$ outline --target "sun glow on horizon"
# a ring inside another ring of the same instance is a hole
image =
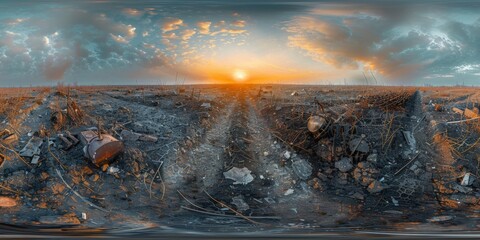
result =
[[[238,82],[242,82],[247,80],[248,76],[247,72],[241,69],[237,69],[233,72],[232,76],[233,74],[233,79]]]

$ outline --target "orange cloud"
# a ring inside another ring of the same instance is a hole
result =
[[[169,18],[163,23],[162,30],[165,34],[165,32],[173,31],[179,29],[180,26],[185,26],[185,25],[182,19],[176,18]]]
[[[232,24],[232,26],[242,28],[246,26],[246,21],[242,20],[237,20],[233,22],[232,22],[231,26]]]
[[[199,28],[199,33],[202,34],[209,34],[210,32],[210,30],[211,22],[205,21],[203,22],[198,22],[197,25]]]

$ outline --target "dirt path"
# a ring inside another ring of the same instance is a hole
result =
[[[297,177],[288,163],[284,167],[281,162],[286,149],[283,145],[279,143],[270,135],[268,128],[255,104],[250,100],[247,91],[239,91],[234,101],[226,108],[225,113],[207,133],[203,141],[194,148],[188,151],[185,158],[179,157],[176,162],[168,165],[165,171],[165,178],[167,183],[172,212],[166,215],[172,215],[180,222],[184,215],[191,223],[200,221],[192,220],[191,213],[185,210],[175,211],[183,207],[195,208],[194,204],[204,209],[231,215],[231,211],[225,206],[215,205],[205,192],[209,193],[212,197],[238,210],[247,217],[268,217],[260,221],[263,223],[295,227],[333,226],[337,221],[345,220],[352,212],[347,204],[342,204],[327,198],[316,192],[303,181]],[[250,172],[254,179],[246,184],[233,184],[233,180],[224,178],[223,173],[235,168],[247,168]],[[232,219],[210,216],[209,219],[218,224],[234,221],[238,223],[249,223],[242,219]],[[191,204],[178,194],[177,190],[181,191]],[[209,215],[198,214],[199,219]],[[245,204],[243,208],[238,204]],[[317,216],[326,216],[321,218]]]

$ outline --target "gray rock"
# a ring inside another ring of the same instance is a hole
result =
[[[43,139],[38,137],[35,137],[35,136],[31,138],[26,145],[19,153],[20,156],[25,157],[32,157],[35,155],[40,155],[41,148],[40,150],[40,148],[43,143]]]
[[[352,152],[356,151],[364,153],[368,153],[370,151],[368,143],[361,137],[359,137],[352,139],[349,143],[349,147]]]
[[[232,202],[231,203],[236,206],[237,210],[241,211],[245,211],[249,209],[250,208],[249,206],[245,201],[243,197],[243,196],[239,195],[241,196],[236,196],[232,198]]]
[[[335,167],[340,170],[338,171],[345,172],[343,173],[350,171],[353,167],[352,160],[353,159],[344,157],[339,161],[335,162]]]
[[[464,186],[471,186],[469,185],[473,184],[474,180],[475,180],[473,175],[470,173],[466,173],[463,178],[461,182],[461,185]]]
[[[312,166],[307,161],[302,159],[298,159],[293,162],[292,165],[293,170],[298,177],[303,180],[304,180],[308,179],[311,175],[313,170]]]
[[[371,154],[367,157],[367,161],[373,163],[377,163],[378,159],[378,155],[377,153],[373,153]]]
[[[247,168],[246,167],[240,168],[234,167],[228,171],[223,173],[224,177],[235,181],[233,184],[241,184],[245,185],[253,181],[254,177],[251,175],[251,171]]]

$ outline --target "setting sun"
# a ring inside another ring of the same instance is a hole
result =
[[[243,70],[237,69],[233,72],[233,77],[235,81],[242,82],[246,80],[248,76],[247,77],[247,73]]]

